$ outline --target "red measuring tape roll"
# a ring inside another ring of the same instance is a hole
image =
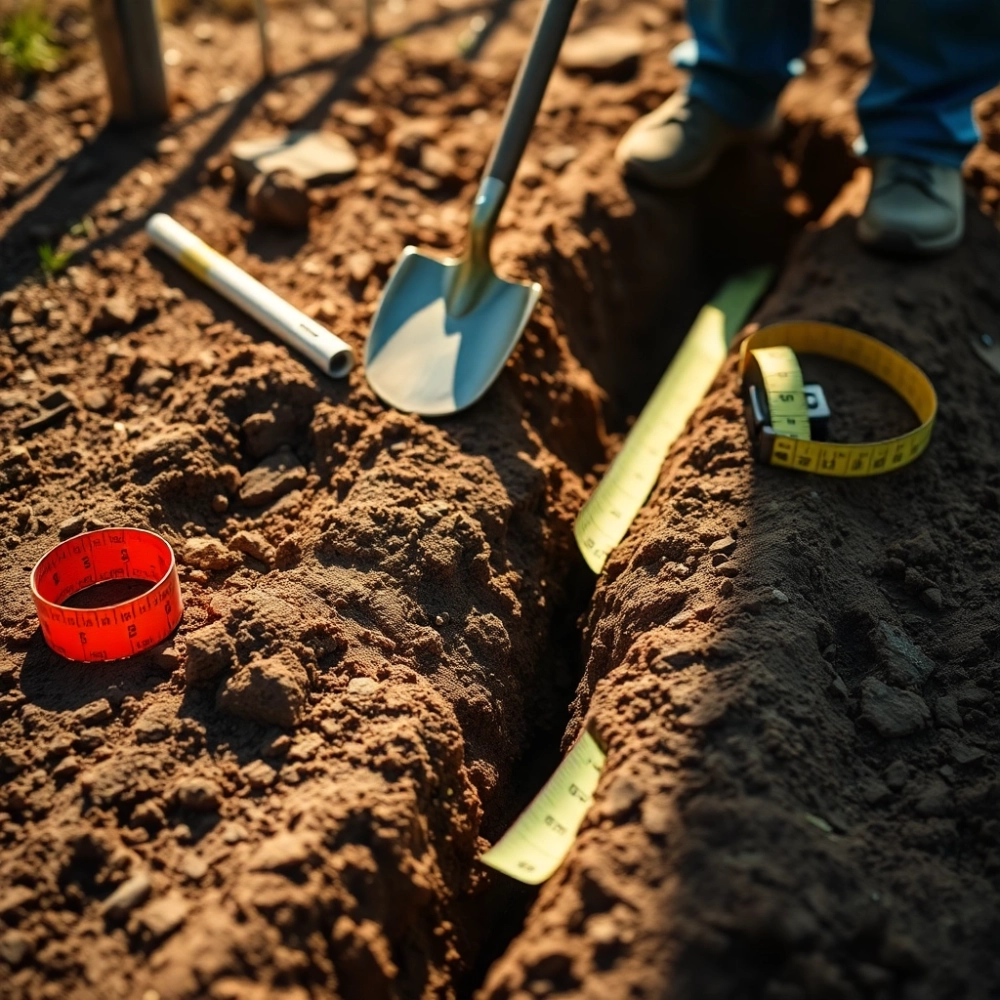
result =
[[[46,642],[54,651],[69,659],[81,661],[113,660],[134,655],[166,639],[179,623],[183,608],[174,554],[169,544],[156,533],[140,529],[116,528],[87,532],[60,543],[40,560],[31,573],[31,591]],[[102,582],[128,579],[146,580],[153,584],[150,590],[136,598],[108,606],[86,609],[66,607],[63,603],[74,594]]]

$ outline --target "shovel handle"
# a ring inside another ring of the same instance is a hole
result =
[[[537,20],[529,49],[520,66],[506,109],[500,132],[483,175],[496,179],[509,188],[534,125],[537,114],[576,5],[576,0],[547,0]]]

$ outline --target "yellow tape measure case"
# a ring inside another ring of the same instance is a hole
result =
[[[903,355],[876,339],[854,330],[820,322],[790,322],[771,325],[755,332],[742,343],[739,363],[747,423],[755,457],[766,464],[836,477],[862,477],[892,471],[916,459],[928,446],[937,412],[936,392],[926,375]],[[804,384],[795,351],[820,355],[856,366],[879,379],[907,402],[920,423],[915,429],[887,440],[855,444],[826,441],[829,409],[820,386]]]

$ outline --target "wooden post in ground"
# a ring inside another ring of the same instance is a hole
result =
[[[112,102],[112,120],[125,124],[158,123],[168,117],[169,107],[155,0],[91,0],[91,6]]]

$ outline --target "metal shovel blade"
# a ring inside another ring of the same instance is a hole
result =
[[[461,259],[438,259],[409,246],[403,252],[384,291],[366,347],[366,372],[370,385],[383,400],[400,410],[438,417],[459,411],[475,403],[488,389],[502,369],[520,337],[542,288],[539,284],[514,282],[498,278],[490,267],[478,276],[471,308],[456,310],[456,291],[462,264]]]

